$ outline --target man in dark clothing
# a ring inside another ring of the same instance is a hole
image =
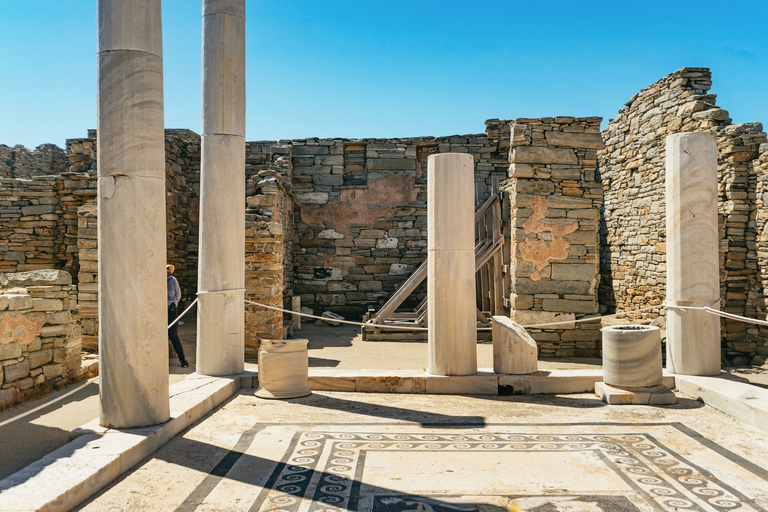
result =
[[[175,269],[174,265],[167,265],[167,289],[168,321],[169,324],[177,318],[177,312],[178,304],[181,299],[181,293],[179,284],[175,277],[172,275]],[[185,358],[183,348],[177,332],[178,322],[168,329],[168,335],[173,346],[179,358],[179,361],[182,368],[188,367],[189,365]]]

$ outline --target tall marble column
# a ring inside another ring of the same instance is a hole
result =
[[[244,323],[245,179],[245,0],[203,0],[203,65],[202,146],[199,256],[197,348],[196,372],[207,375],[228,375],[244,371]]]
[[[163,68],[160,0],[98,0],[98,207],[99,341],[101,425],[114,428],[140,427],[165,422],[169,417],[166,293],[165,176],[165,156],[163,102]]]
[[[475,282],[474,221],[474,160],[470,154],[447,153],[429,156],[427,197],[428,219],[428,338],[429,354],[428,373],[435,375],[471,375],[477,373]]]
[[[711,307],[718,308],[719,288],[717,146],[715,134],[706,133],[679,133],[667,137],[666,151],[667,302],[672,306]],[[667,369],[673,373],[689,375],[715,375],[720,372],[721,338],[719,317],[699,309],[695,310],[677,309],[672,307],[667,310]]]

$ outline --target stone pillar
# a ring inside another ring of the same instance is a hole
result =
[[[435,375],[471,375],[477,373],[475,278],[474,225],[474,160],[470,154],[447,153],[432,155],[428,157],[428,185],[427,189],[428,227],[428,333],[429,358],[428,373]]]
[[[98,286],[101,425],[114,428],[140,427],[165,422],[169,416],[166,292],[165,171],[161,13],[161,0],[99,0],[98,5],[98,243]]]
[[[718,309],[719,287],[718,222],[717,203],[718,198],[717,147],[715,135],[706,133],[679,133],[667,137],[666,152],[667,302],[673,306],[712,307]],[[720,371],[721,338],[719,317],[701,310],[686,310],[669,308],[667,314],[667,369],[673,373],[689,375],[717,375]]]
[[[206,375],[226,375],[240,373],[244,370],[244,317],[245,185],[245,0],[203,0],[203,97],[199,261],[198,289],[199,293],[197,336],[197,372]]]

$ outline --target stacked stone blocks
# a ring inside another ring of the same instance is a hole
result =
[[[19,273],[0,274],[0,387],[0,409],[29,397],[42,390],[49,389],[77,375],[81,365],[81,342],[77,320],[77,290],[67,272],[59,270],[45,270]]]
[[[706,68],[683,68],[651,85],[633,97],[609,124],[603,134],[607,148],[599,154],[600,168],[605,194],[601,231],[601,275],[600,300],[609,310],[626,311],[662,304],[666,296],[666,250],[664,186],[665,137],[672,133],[699,131],[716,133],[718,141],[718,161],[719,197],[721,306],[723,310],[744,316],[764,318],[766,311],[760,279],[757,223],[766,204],[758,192],[761,170],[758,159],[766,137],[760,123],[731,124],[729,113],[716,105],[716,95],[707,93],[712,85],[710,71]],[[732,320],[722,320],[723,360],[746,364],[763,344],[759,327]],[[664,325],[665,308],[641,314],[638,320]]]
[[[599,354],[600,322],[572,323],[577,320],[598,313],[597,290],[599,280],[598,267],[598,223],[600,206],[602,202],[602,185],[596,180],[597,152],[604,147],[599,129],[601,118],[556,117],[558,118],[518,119],[511,123],[510,178],[501,185],[509,191],[512,208],[512,319],[523,326],[560,322],[564,324],[548,327],[527,329],[539,345],[539,354],[544,357],[595,356]]]

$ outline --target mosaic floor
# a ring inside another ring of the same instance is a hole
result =
[[[181,437],[175,439],[82,509],[87,510],[232,510],[304,512],[349,510],[384,512],[525,511],[625,511],[688,510],[693,511],[768,510],[768,470],[754,460],[765,460],[768,436],[747,429],[758,458],[742,456],[694,430],[696,415],[705,430],[747,428],[708,408],[664,408],[618,407],[569,411],[551,404],[552,419],[562,420],[561,416],[586,416],[579,421],[489,422],[517,411],[522,416],[544,414],[548,405],[498,401],[487,404],[497,409],[489,418],[476,414],[462,424],[460,415],[445,423],[429,422],[451,416],[429,412],[434,405],[456,406],[470,397],[427,397],[410,410],[388,404],[385,395],[375,404],[345,400],[353,411],[337,412],[310,403],[324,400],[317,392],[313,397],[288,403],[264,402],[242,394]],[[275,422],[255,421],[260,407],[275,414]],[[622,410],[635,421],[605,421],[604,414],[615,415]],[[644,421],[643,415],[668,417],[668,421]],[[403,421],[409,412],[424,418]],[[370,421],[347,421],[363,415]]]

